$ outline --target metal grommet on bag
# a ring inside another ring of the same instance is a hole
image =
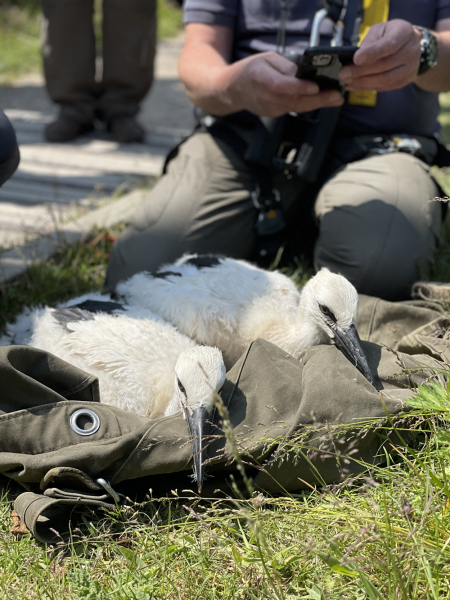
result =
[[[100,426],[100,419],[98,415],[93,411],[89,409],[78,409],[71,415],[70,420],[70,426],[78,435],[87,436],[91,435],[95,433],[99,430]]]

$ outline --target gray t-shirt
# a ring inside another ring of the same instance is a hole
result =
[[[261,51],[277,51],[277,35],[280,23],[281,4],[280,0],[185,0],[185,23],[195,22],[229,27],[235,32],[233,61]],[[388,92],[378,93],[376,107],[370,107],[345,105],[341,112],[339,126],[349,134],[368,133],[403,133],[419,135],[430,135],[438,129],[437,117],[439,113],[438,95],[424,91],[412,84],[401,89]],[[433,28],[437,22],[450,17],[450,0],[390,0],[389,19],[403,19],[417,25]],[[286,0],[287,10],[286,33],[286,48],[302,51],[308,46],[312,20],[316,11],[323,7],[321,0]],[[344,45],[349,45],[357,9],[357,0],[348,0],[348,8],[345,17]],[[321,26],[321,45],[329,45],[332,29],[331,23],[327,18]]]

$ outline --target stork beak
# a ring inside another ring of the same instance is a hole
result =
[[[351,326],[345,331],[338,327],[334,330],[335,336],[335,343],[339,350],[341,350],[348,360],[353,363],[356,367],[371,384],[375,386],[375,381],[372,373],[370,369],[365,355],[361,346],[361,342],[355,325],[351,323]]]
[[[208,427],[207,421],[210,417],[208,410],[204,407],[200,407],[193,410],[192,414],[187,408],[184,412],[185,418],[187,422],[192,444],[194,467],[194,471],[199,493],[201,494],[204,475],[204,464],[203,464],[207,457],[206,452],[206,447],[203,447],[203,437]]]

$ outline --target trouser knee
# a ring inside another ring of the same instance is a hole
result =
[[[316,267],[326,266],[346,276],[355,286],[359,292],[384,298],[388,300],[398,300],[410,297],[411,286],[417,278],[427,274],[440,233],[441,208],[438,204],[430,201],[439,192],[430,174],[428,165],[405,152],[372,156],[349,164],[339,170],[325,183],[316,200],[314,213],[320,224],[319,236],[315,250]]]
[[[431,256],[436,241],[428,231],[420,231],[396,208],[385,204],[378,199],[357,207],[338,207],[324,215],[320,225],[320,232],[315,251],[315,268],[327,267],[334,272],[340,273],[349,279],[360,293],[379,297],[389,300],[402,300],[410,297],[411,287],[425,267],[431,262]],[[375,211],[377,218],[373,217]],[[372,218],[367,218],[371,213]]]

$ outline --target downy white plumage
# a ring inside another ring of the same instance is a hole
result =
[[[185,255],[173,264],[165,265],[156,273],[141,272],[118,284],[116,292],[127,304],[148,308],[175,326],[183,333],[200,343],[215,346],[222,350],[227,368],[233,365],[253,340],[260,337],[272,342],[298,359],[308,346],[333,342],[370,382],[375,383],[356,331],[356,319],[358,296],[354,286],[344,277],[322,268],[299,292],[289,278],[276,271],[269,272],[244,261],[228,258],[192,255]]]
[[[225,368],[221,353],[217,348],[199,345],[147,309],[139,307],[122,307],[108,298],[95,293],[72,300],[67,307],[29,309],[22,314],[14,324],[7,327],[7,335],[0,340],[0,345],[15,343],[28,345],[48,351],[99,378],[101,401],[140,415],[153,418],[171,415],[182,410],[192,437],[195,475],[201,492],[205,454],[203,447],[203,437],[205,424],[210,417],[214,406],[214,394],[222,387],[225,377]]]

